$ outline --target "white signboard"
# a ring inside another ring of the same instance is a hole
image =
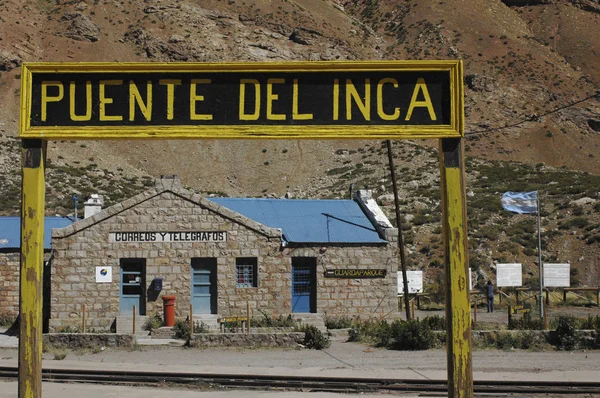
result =
[[[544,277],[543,281],[543,285],[547,287],[570,287],[570,264],[553,264],[543,263],[543,273]]]
[[[510,264],[497,264],[497,278],[496,287],[522,287],[522,264],[518,263],[512,263]]]
[[[473,281],[472,274],[473,276],[472,268],[469,267],[469,290],[470,292],[473,288]]]
[[[423,293],[423,271],[407,271],[407,275],[409,295],[411,293]],[[398,294],[402,294],[404,292],[404,288],[402,272],[398,271],[397,273],[398,277]]]
[[[227,233],[224,231],[177,231],[173,232],[109,232],[109,242],[225,242],[227,239]]]
[[[99,283],[111,283],[112,281],[112,267],[108,266],[104,267],[96,267],[96,282]]]

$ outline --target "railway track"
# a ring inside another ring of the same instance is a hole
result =
[[[154,385],[159,384],[223,387],[248,389],[252,388],[293,389],[348,392],[418,392],[441,393],[447,391],[447,382],[440,380],[412,379],[385,379],[329,377],[226,374],[157,372],[139,371],[120,371],[69,369],[42,369],[42,380],[52,382],[68,382],[106,384]],[[510,394],[528,396],[538,394],[600,396],[600,382],[552,381],[474,381],[474,393]],[[18,369],[14,367],[0,367],[0,378],[9,379],[18,378]]]

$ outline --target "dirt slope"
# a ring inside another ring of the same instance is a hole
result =
[[[400,59],[463,59],[465,64],[466,154],[480,161],[499,161],[499,169],[524,164],[562,178],[550,184],[570,185],[566,181],[585,180],[585,172],[600,176],[600,100],[591,98],[571,107],[572,103],[599,93],[600,7],[595,0],[350,0],[168,0],[0,0],[0,213],[18,213],[19,171],[19,148],[18,135],[20,66],[23,61],[111,61],[186,62]],[[144,188],[154,176],[178,174],[184,185],[199,191],[237,196],[281,196],[288,192],[297,197],[340,197],[346,195],[350,184],[375,190],[376,197],[391,193],[385,155],[379,142],[353,141],[204,141],[124,141],[50,142],[47,205],[50,214],[69,212],[71,193],[103,192],[111,204]],[[582,185],[568,195],[552,197],[548,211],[555,217],[547,227],[552,229],[581,213],[589,218],[587,226],[560,230],[558,236],[547,237],[551,256],[579,262],[587,284],[597,280],[600,261],[599,238],[599,189]],[[396,155],[403,180],[404,211],[407,216],[433,214],[438,211],[436,142],[398,143]],[[412,248],[414,264],[432,264],[440,254],[439,243],[435,243],[436,219],[427,219],[425,224],[412,225],[416,238]],[[486,205],[480,195],[495,197],[510,186],[510,177],[494,182],[497,192],[477,185],[484,173],[474,167],[467,169],[474,208],[483,211]],[[482,237],[472,249],[484,264],[496,259],[505,235],[500,234],[496,244]],[[516,221],[482,217],[470,228],[474,233],[495,224]],[[535,257],[521,248],[515,258],[531,261]],[[546,182],[543,174],[532,174],[530,184]],[[586,197],[593,201],[582,205],[563,205]]]

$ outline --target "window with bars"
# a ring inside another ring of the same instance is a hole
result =
[[[236,258],[236,287],[241,288],[254,287],[258,287],[257,262],[257,258],[251,257],[247,258]]]

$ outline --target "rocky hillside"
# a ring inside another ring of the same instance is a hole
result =
[[[177,1],[145,0],[0,0],[0,214],[18,214],[20,183],[18,128],[20,65],[23,61],[113,61],[186,62],[397,59],[463,59],[465,63],[466,136],[471,264],[483,280],[492,271],[494,262],[523,261],[535,285],[535,217],[506,214],[499,206],[499,198],[504,190],[542,190],[545,261],[572,262],[576,284],[599,285],[600,276],[600,97],[592,97],[600,91],[600,4],[595,0],[350,0],[181,0]],[[47,196],[48,214],[67,214],[72,207],[71,194],[76,191],[81,198],[94,191],[104,194],[109,205],[143,190],[156,176],[177,174],[185,185],[202,193],[235,196],[347,197],[350,184],[371,189],[392,215],[386,150],[380,141],[202,141],[120,141],[50,142]],[[395,142],[410,266],[427,270],[430,283],[440,274],[439,183],[436,141]]]

